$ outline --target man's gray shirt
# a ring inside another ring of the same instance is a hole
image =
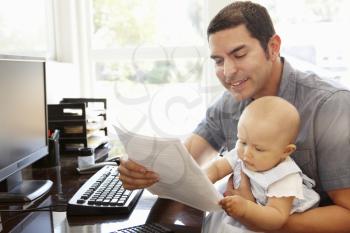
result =
[[[292,157],[300,167],[305,174],[316,181],[316,190],[321,196],[321,203],[325,201],[326,191],[350,187],[350,91],[338,84],[319,78],[315,73],[304,73],[295,69],[284,59],[283,72],[278,95],[293,104],[298,110],[301,117],[301,125],[299,134],[296,141],[297,149],[293,154]],[[234,147],[237,140],[237,124],[240,116],[243,110],[252,100],[236,101],[227,90],[220,99],[207,110],[206,118],[199,124],[194,133],[199,135],[208,141],[215,149],[219,150],[223,148],[230,150]]]

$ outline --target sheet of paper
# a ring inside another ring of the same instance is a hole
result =
[[[129,132],[118,127],[114,126],[128,156],[128,158],[159,174],[161,180],[147,189],[160,197],[178,201],[195,208],[205,211],[215,211],[222,210],[218,203],[222,196],[217,190],[197,164],[193,159],[179,139],[173,138],[160,138],[140,135]]]

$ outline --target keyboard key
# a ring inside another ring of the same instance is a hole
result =
[[[173,231],[166,227],[156,223],[146,223],[146,224],[135,226],[119,230],[114,233],[172,233]]]
[[[77,203],[82,204],[86,201],[83,199],[79,199],[78,198]]]

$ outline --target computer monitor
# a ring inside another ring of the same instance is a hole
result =
[[[21,170],[48,154],[47,123],[47,113],[45,83],[45,61],[36,60],[18,59],[10,57],[2,58],[0,57],[0,157],[0,202],[19,202],[32,201],[47,192],[52,185],[52,181],[48,180],[23,180]]]

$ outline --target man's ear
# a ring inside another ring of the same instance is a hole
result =
[[[281,39],[279,36],[280,35],[274,34],[270,39],[268,44],[269,48],[269,53],[270,59],[273,61],[277,59],[275,58],[278,58],[280,53]]]
[[[291,144],[287,145],[285,149],[283,154],[284,158],[285,158],[292,154],[296,149],[296,145],[294,144]]]

